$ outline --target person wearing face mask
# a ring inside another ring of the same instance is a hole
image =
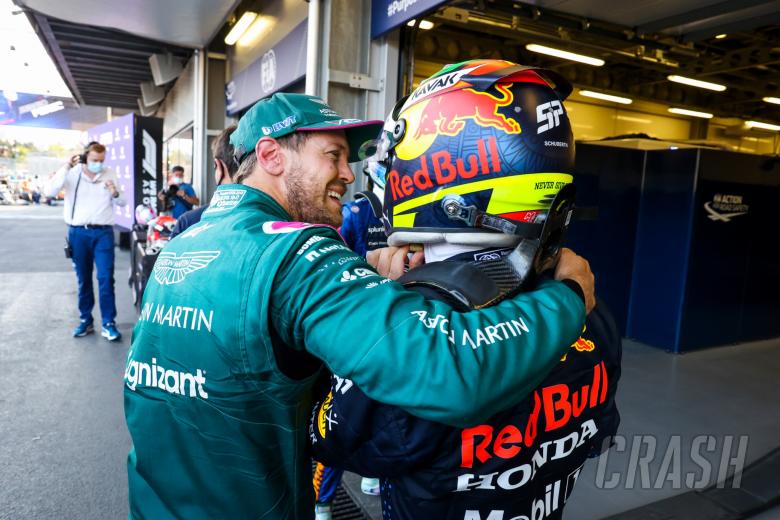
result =
[[[184,168],[178,165],[171,168],[169,187],[169,192],[174,185],[176,188],[175,195],[171,197],[170,201],[173,205],[170,209],[171,216],[177,219],[186,212],[192,209],[194,206],[199,204],[199,198],[195,195],[195,191],[191,184],[184,182]],[[162,191],[157,197],[162,201],[167,197],[166,192]]]
[[[117,341],[122,337],[115,324],[116,312],[114,289],[114,206],[123,206],[127,204],[119,190],[116,174],[104,165],[106,148],[98,142],[90,142],[82,156],[75,156],[46,182],[44,188],[46,197],[55,197],[59,191],[64,190],[64,220],[68,225],[67,248],[71,256],[78,281],[78,304],[80,315],[80,322],[73,332],[73,337],[82,337],[94,331],[92,312],[95,301],[92,284],[93,264],[97,269],[98,289],[102,323],[102,336],[110,341]]]
[[[232,182],[232,176],[236,173],[237,166],[233,160],[233,148],[230,143],[230,136],[237,127],[233,125],[222,131],[222,132],[212,144],[212,152],[214,159],[214,173],[216,186],[220,186],[224,184],[228,184]],[[200,207],[186,212],[179,217],[173,230],[170,239],[183,232],[191,226],[199,222],[204,211],[208,209],[210,205],[205,205]]]

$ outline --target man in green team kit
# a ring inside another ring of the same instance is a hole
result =
[[[200,223],[170,242],[159,256],[145,293],[141,315],[134,331],[125,372],[125,415],[134,446],[128,457],[130,518],[254,518],[293,519],[313,517],[307,438],[312,386],[323,366],[353,381],[372,399],[401,407],[420,417],[453,425],[468,425],[523,399],[546,375],[581,332],[586,312],[593,306],[593,278],[586,261],[572,254],[562,258],[553,281],[487,309],[459,313],[444,302],[429,300],[384,277],[344,245],[333,227],[341,222],[341,198],[354,177],[347,163],[357,160],[357,149],[380,132],[382,123],[342,118],[319,98],[296,94],[278,94],[255,105],[241,120],[231,139],[240,166],[231,185],[220,185]],[[528,330],[476,348],[461,344],[461,338],[512,320],[522,321]],[[446,319],[447,333],[420,320],[421,313]]]

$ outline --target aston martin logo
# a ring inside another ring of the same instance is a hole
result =
[[[221,254],[221,251],[200,251],[184,253],[180,256],[169,252],[161,252],[155,263],[154,270],[154,276],[156,281],[162,285],[170,285],[182,282],[191,273],[206,267]]]

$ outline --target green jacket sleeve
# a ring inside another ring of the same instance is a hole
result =
[[[523,294],[492,307],[463,313],[457,312],[443,302],[428,300],[396,283],[380,276],[360,257],[346,247],[332,230],[314,228],[281,238],[278,242],[287,242],[285,258],[275,276],[271,297],[271,320],[282,341],[293,348],[303,348],[323,360],[333,373],[352,380],[371,398],[387,404],[400,406],[418,417],[456,426],[466,426],[483,420],[521,400],[543,379],[577,338],[585,319],[584,303],[576,293],[560,282],[546,282],[535,291]]]

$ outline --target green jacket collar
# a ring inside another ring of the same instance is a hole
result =
[[[210,202],[209,207],[203,214],[203,218],[218,218],[239,211],[253,210],[262,212],[274,218],[284,221],[290,221],[291,217],[277,201],[263,191],[248,186],[237,184],[220,185],[215,192]]]

